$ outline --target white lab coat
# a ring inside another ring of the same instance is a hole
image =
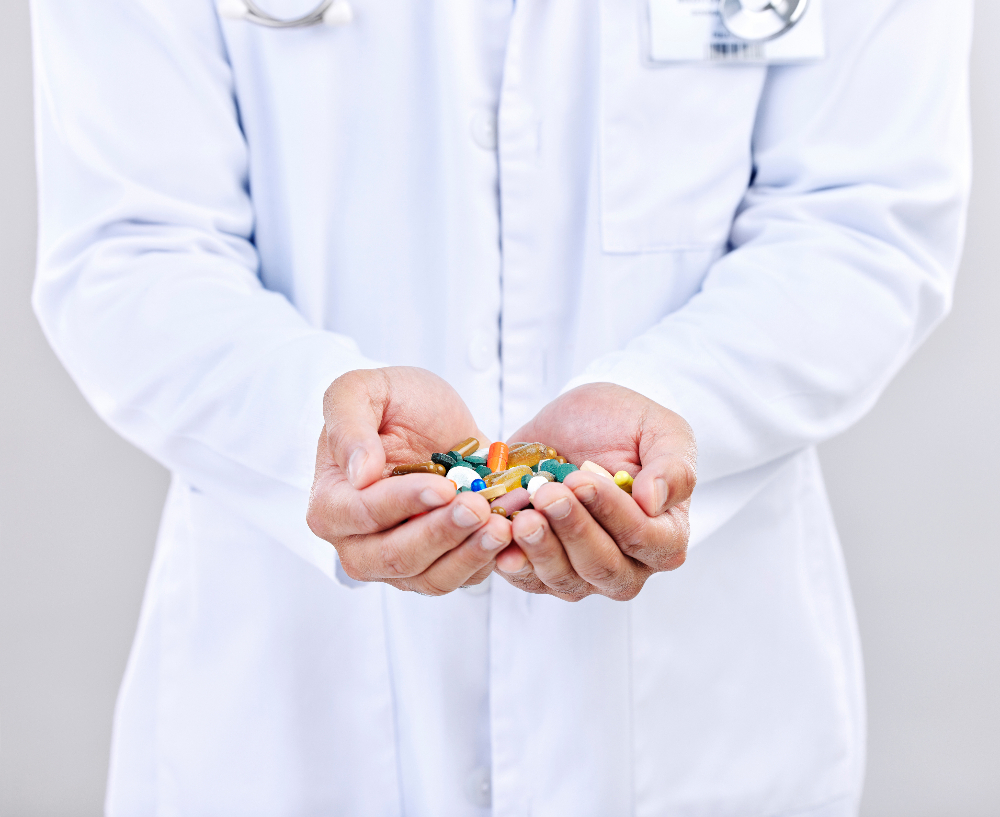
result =
[[[503,817],[838,817],[855,813],[865,756],[862,672],[847,580],[813,445],[856,421],[947,309],[962,238],[969,180],[967,82],[972,0],[839,0],[825,5],[827,60],[784,67],[650,63],[643,0],[464,0],[353,0],[355,21],[345,26],[280,31],[218,18],[211,0],[34,0],[41,233],[35,306],[51,343],[93,406],[114,428],[174,472],[133,653],[118,703],[108,800],[109,815],[484,815]],[[691,422],[700,444],[700,483],[692,508],[693,550],[682,569],[653,578],[631,604],[592,598],[575,605],[522,593],[495,576],[482,588],[431,600],[380,586],[347,587],[331,547],[310,534],[303,520],[325,387],[343,371],[391,363],[426,366],[455,385],[484,429],[503,439],[561,390],[589,381],[616,381],[676,410]],[[300,13],[309,0],[269,0],[271,12]]]

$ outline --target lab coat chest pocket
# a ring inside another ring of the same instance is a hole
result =
[[[727,241],[731,221],[748,184],[752,166],[751,142],[757,107],[767,68],[762,66],[697,63],[657,63],[649,60],[649,45],[641,24],[648,12],[648,0],[601,0],[601,136],[600,154],[602,245],[607,253],[633,253],[718,247]]]

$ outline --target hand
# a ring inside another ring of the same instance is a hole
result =
[[[689,534],[688,513],[696,476],[696,445],[690,426],[678,415],[631,390],[609,383],[581,386],[556,399],[511,438],[516,440],[541,441],[554,447],[570,461],[579,464],[589,459],[613,473],[623,469],[635,476],[631,497],[608,478],[587,472],[572,472],[562,484],[552,483],[540,487],[533,500],[534,509],[521,512],[513,521],[514,543],[497,557],[497,572],[514,585],[529,592],[550,594],[572,602],[597,593],[619,601],[634,598],[652,573],[675,569],[684,562]]]
[[[307,518],[310,529],[337,549],[343,569],[353,580],[385,582],[395,587],[428,595],[441,595],[462,586],[480,583],[493,571],[495,555],[511,542],[511,522],[491,512],[487,501],[474,493],[457,494],[451,482],[435,474],[414,474],[383,479],[397,465],[429,460],[431,455],[471,435],[488,444],[459,395],[445,381],[426,370],[404,367],[352,371],[335,380],[324,397],[325,426],[318,442],[316,469]]]

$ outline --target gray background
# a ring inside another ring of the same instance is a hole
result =
[[[1000,515],[996,512],[1000,493],[1000,341],[998,257],[1000,250],[1000,103],[994,91],[1000,76],[1000,55],[991,33],[1000,30],[1000,2],[980,0],[973,89],[977,171],[967,249],[953,314],[898,378],[875,411],[847,434],[823,447],[822,455],[851,573],[866,655],[870,713],[869,771],[863,817],[997,817],[1000,813]],[[0,252],[3,270],[0,319],[0,815],[10,817],[98,815],[101,811],[113,704],[134,629],[167,479],[165,471],[105,428],[83,401],[45,343],[29,309],[35,230],[29,21],[25,0],[6,0],[0,38]]]

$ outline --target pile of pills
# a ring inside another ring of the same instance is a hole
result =
[[[589,460],[578,466],[570,463],[554,449],[539,442],[506,444],[498,441],[485,449],[476,438],[468,438],[444,453],[434,453],[430,461],[395,467],[393,476],[417,473],[431,473],[444,476],[453,482],[458,492],[470,491],[477,492],[490,501],[493,512],[512,519],[520,511],[531,507],[532,499],[539,488],[548,482],[562,482],[569,473],[578,470],[588,471],[611,479],[625,491],[631,493],[633,478],[627,471],[620,471],[615,475]]]

